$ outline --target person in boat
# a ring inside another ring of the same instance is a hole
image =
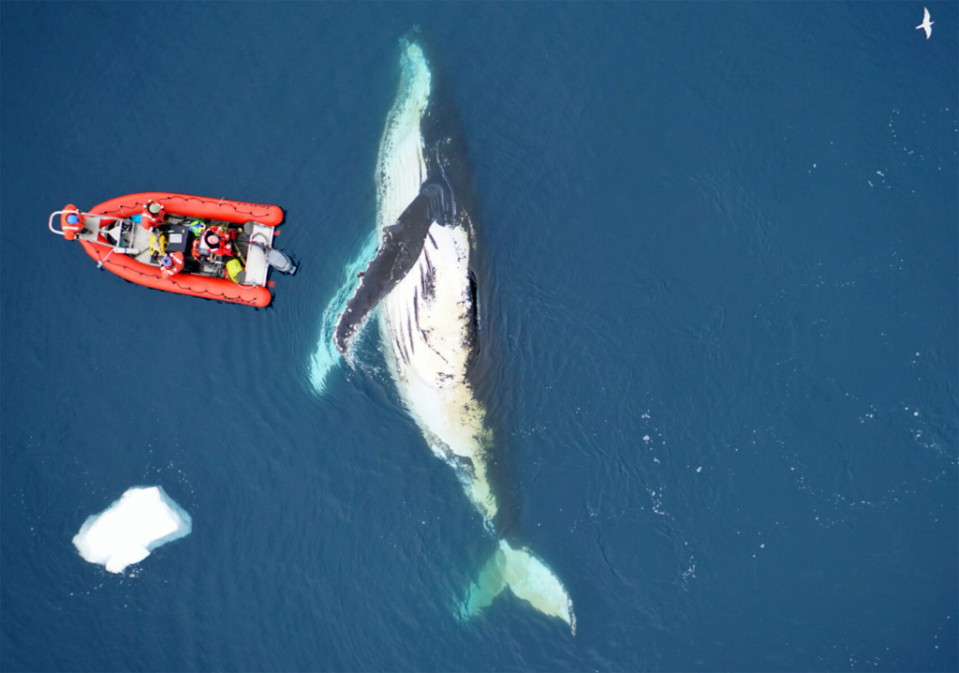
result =
[[[141,225],[147,230],[151,230],[163,224],[165,217],[165,210],[163,205],[151,199],[144,206],[140,221]]]
[[[72,240],[80,233],[84,231],[86,222],[84,216],[76,207],[71,204],[65,209],[61,215],[61,227],[67,240]]]
[[[203,245],[207,248],[209,256],[232,257],[234,253],[232,245],[235,233],[223,227],[210,227],[202,234],[202,239]]]
[[[199,261],[208,261],[215,264],[222,262],[223,258],[236,256],[233,244],[237,233],[227,227],[211,225],[193,240],[191,251],[192,256]]]
[[[185,261],[184,256],[182,252],[175,252],[168,254],[164,254],[160,261],[160,268],[163,275],[167,277],[173,276],[179,273],[183,269]]]

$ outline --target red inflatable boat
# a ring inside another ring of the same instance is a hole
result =
[[[48,224],[50,230],[70,240],[77,240],[98,265],[132,282],[161,290],[259,307],[267,306],[272,300],[268,278],[270,268],[293,274],[295,267],[288,257],[272,247],[277,227],[283,222],[284,214],[281,207],[163,192],[150,192],[122,196],[100,204],[85,212],[71,204],[51,214]]]

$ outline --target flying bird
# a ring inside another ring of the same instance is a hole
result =
[[[920,25],[916,26],[916,29],[923,29],[926,35],[926,39],[931,38],[932,26],[935,22],[930,20],[930,14],[927,8],[924,7],[924,12],[923,21]]]

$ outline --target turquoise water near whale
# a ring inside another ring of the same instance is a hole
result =
[[[0,7],[0,664],[2,670],[498,670],[956,670],[957,654],[958,230],[956,4],[932,3],[933,38],[916,31],[923,6],[910,3],[519,3],[4,3]],[[375,215],[374,165],[384,118],[396,92],[400,36],[419,23],[454,89],[479,193],[494,335],[499,347],[491,407],[506,448],[523,537],[562,579],[576,604],[577,635],[506,595],[469,623],[456,620],[457,601],[494,546],[450,471],[431,455],[382,371],[333,370],[320,397],[308,378],[323,311],[368,237]],[[116,195],[155,189],[280,204],[288,214],[278,245],[301,263],[296,277],[277,276],[274,306],[256,310],[149,291],[101,271],[76,247],[45,231],[46,216],[69,201],[86,208]],[[160,548],[121,577],[82,560],[70,542],[87,517],[106,508],[132,485],[160,485],[192,518],[192,534]]]

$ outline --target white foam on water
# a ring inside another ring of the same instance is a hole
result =
[[[127,566],[142,561],[153,550],[164,544],[188,535],[192,529],[192,518],[170,498],[160,486],[131,488],[109,507],[99,514],[88,517],[72,541],[83,558],[88,562],[104,565],[107,571],[121,574]]]

